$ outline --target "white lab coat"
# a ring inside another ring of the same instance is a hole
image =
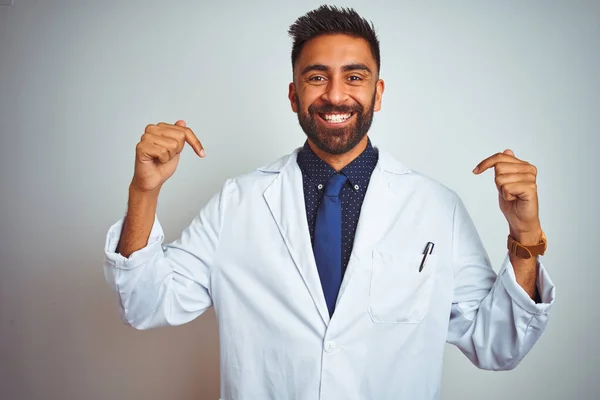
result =
[[[499,371],[514,368],[539,338],[547,323],[549,310],[554,300],[554,286],[540,261],[538,284],[542,302],[536,305],[516,282],[508,254],[497,277],[475,229],[459,197],[446,187],[406,167],[382,150],[366,192],[350,260],[342,283],[334,315],[330,321],[312,250],[306,218],[301,172],[296,161],[297,151],[249,174],[227,181],[173,244],[163,244],[163,231],[156,218],[147,246],[127,258],[115,253],[123,219],[111,227],[106,237],[105,279],[118,295],[123,321],[138,329],[188,323],[213,305],[217,316],[220,339],[221,397],[228,400],[289,399],[307,400],[400,399],[439,399],[444,343],[454,343],[477,367]],[[417,272],[425,246],[430,241],[436,245],[422,272]]]

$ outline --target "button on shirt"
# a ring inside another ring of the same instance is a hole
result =
[[[370,179],[378,160],[378,153],[369,140],[366,149],[354,160],[339,172],[347,177],[348,181],[342,190],[340,197],[342,205],[342,275],[349,261],[353,245],[360,212]],[[318,208],[323,197],[325,184],[336,171],[314,153],[306,142],[297,157],[297,162],[302,171],[304,194],[307,218],[311,242],[314,243],[315,222]]]

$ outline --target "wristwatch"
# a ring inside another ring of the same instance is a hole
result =
[[[544,255],[547,245],[546,237],[543,231],[542,232],[540,243],[534,245],[526,246],[521,244],[515,239],[509,235],[508,240],[507,246],[510,254],[514,255],[519,258],[528,259],[540,255]]]

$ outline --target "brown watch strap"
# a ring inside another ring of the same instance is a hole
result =
[[[547,244],[545,235],[542,231],[542,236],[541,240],[539,244],[529,246],[525,246],[513,238],[509,234],[508,239],[507,246],[510,253],[520,258],[527,259],[540,255],[544,254],[547,247]]]

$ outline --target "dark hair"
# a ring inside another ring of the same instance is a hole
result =
[[[335,6],[322,5],[317,9],[310,11],[296,20],[289,28],[288,33],[293,39],[293,43],[291,57],[293,67],[305,44],[310,40],[318,36],[325,34],[346,34],[355,37],[364,39],[369,43],[370,49],[377,66],[377,70],[380,71],[380,54],[379,41],[376,35],[373,23],[368,21],[362,17],[352,8],[339,8]]]

